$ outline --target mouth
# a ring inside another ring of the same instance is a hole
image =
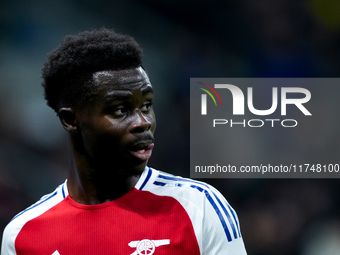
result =
[[[152,142],[140,142],[142,143],[138,143],[131,151],[131,154],[138,159],[143,161],[147,160],[151,157],[153,148],[154,147],[154,143]]]

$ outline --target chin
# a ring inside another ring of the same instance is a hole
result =
[[[124,178],[141,175],[143,172],[147,164],[147,162],[142,162],[144,163],[129,165],[125,165],[121,167],[119,167],[119,171],[114,174],[114,175],[118,176],[117,175],[122,178]]]
[[[145,161],[144,163],[142,163],[138,165],[134,166],[130,168],[131,170],[131,174],[134,175],[138,175],[142,174],[147,164]]]

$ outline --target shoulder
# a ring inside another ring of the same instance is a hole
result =
[[[66,188],[66,182],[59,186],[52,192],[42,197],[42,198],[32,205],[16,215],[8,224],[5,229],[3,234],[2,247],[2,254],[16,254],[8,252],[14,249],[14,242],[17,236],[24,225],[28,222],[38,217],[62,201],[63,201],[68,194],[67,187]]]
[[[227,240],[229,242],[242,237],[241,236],[237,214],[222,194],[212,186],[204,182],[172,175],[152,168],[147,168],[143,174],[140,181],[136,187],[138,189],[148,191],[158,195],[169,196],[175,198],[186,210],[193,221],[200,222],[203,226],[208,228],[216,226]]]
[[[152,168],[146,168],[136,186],[136,188],[142,191],[148,191],[156,195],[163,196],[168,196],[177,200],[186,211],[191,220],[196,236],[202,254],[216,254],[244,255],[246,252],[241,234],[239,222],[237,214],[222,194],[212,186],[204,182],[172,175]]]
[[[220,200],[219,196],[221,196],[219,192],[209,184],[191,179],[173,175],[168,173],[164,172],[148,167],[144,172],[136,186],[137,189],[151,192],[156,195],[165,196],[169,196],[174,198],[178,200],[184,201],[188,200],[191,204],[195,204],[197,207],[202,208],[204,202],[213,198]]]
[[[173,197],[177,199],[189,200],[197,206],[199,207],[203,206],[203,203],[207,203],[211,204],[214,208],[227,206],[227,208],[229,204],[227,201],[219,191],[209,184],[199,181],[174,175],[154,169],[149,167],[144,172],[140,180],[136,186],[137,189],[142,190],[149,191],[157,195],[164,195]]]

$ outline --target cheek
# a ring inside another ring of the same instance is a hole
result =
[[[115,136],[105,133],[106,134],[101,133],[90,137],[86,140],[84,145],[88,155],[89,156],[97,162],[102,161],[102,162],[113,159],[120,156],[121,151],[121,147],[122,147],[120,139]]]
[[[82,131],[84,148],[88,155],[94,158],[99,159],[105,157],[109,155],[113,156],[118,154],[119,150],[122,146],[122,141],[124,137],[124,130],[118,128],[113,125],[106,122],[102,123],[103,122],[97,122],[96,124],[89,126],[83,127],[83,133]]]
[[[148,120],[151,124],[151,131],[154,132],[156,128],[156,120],[155,113],[153,112],[148,119]]]

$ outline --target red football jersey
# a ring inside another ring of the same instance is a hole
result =
[[[237,215],[224,198],[212,187],[204,183],[167,174],[151,168],[146,168],[135,187],[125,195],[113,201],[97,205],[85,205],[76,203],[68,194],[67,181],[61,185],[52,193],[43,197],[36,203],[19,214],[9,223],[4,232],[1,255],[36,255],[40,254],[49,255],[98,254],[102,255],[111,254],[133,255],[200,254],[232,254],[239,255],[246,254],[240,231]]]

